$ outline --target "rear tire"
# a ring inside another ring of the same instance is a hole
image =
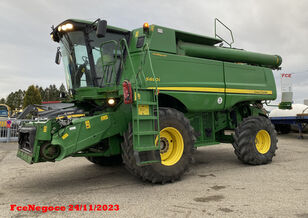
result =
[[[124,136],[124,141],[122,144],[122,157],[127,169],[134,175],[140,178],[144,181],[148,181],[154,183],[159,183],[163,184],[169,182],[177,181],[188,169],[191,164],[194,147],[195,136],[194,135],[194,131],[188,119],[184,115],[183,113],[171,108],[159,108],[159,119],[161,134],[161,142],[165,140],[166,146],[161,145],[161,154],[162,162],[144,166],[138,166],[137,167],[133,149],[133,133],[131,123],[128,129]],[[172,153],[168,156],[168,152]],[[177,155],[172,155],[174,152]]]
[[[234,147],[236,156],[244,163],[255,165],[267,164],[267,163],[271,162],[277,148],[277,135],[274,127],[270,120],[265,117],[261,116],[256,116],[252,117],[249,117],[243,120],[240,124],[235,130],[234,140],[233,147]]]
[[[113,155],[115,156],[106,157],[102,156],[104,157],[86,157],[86,159],[95,164],[102,166],[115,166],[120,165],[122,164],[122,160],[121,155]]]

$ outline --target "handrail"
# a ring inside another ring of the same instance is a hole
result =
[[[158,140],[157,142],[159,146],[160,144],[160,136],[159,125],[160,127],[159,120],[159,113],[158,96],[158,87],[155,73],[154,72],[154,71],[150,55],[149,47],[148,43],[145,43],[144,48],[145,50],[146,48],[146,54],[144,55],[148,55],[149,62],[150,68],[151,73],[152,73],[155,85],[155,93],[154,97],[157,103],[156,106],[157,119],[158,135]]]
[[[135,84],[136,82],[136,86],[137,88],[138,84],[136,77],[137,78],[134,66],[132,60],[129,50],[127,42],[125,38],[124,38],[120,40],[120,44],[122,47],[123,42],[126,49],[128,57],[128,59],[129,59],[133,74],[134,74]]]
[[[219,38],[220,39],[230,46],[231,49],[233,42],[234,44],[234,39],[233,34],[231,29],[229,28],[217,18],[215,18],[214,23],[215,38]],[[232,42],[228,43],[230,42],[228,42],[220,36],[217,33],[217,28],[215,27],[217,27],[216,23],[218,22],[228,30],[229,30],[232,40]]]
[[[148,43],[145,43],[144,47],[144,51],[146,48],[146,54],[144,55],[148,55],[149,62],[151,73],[152,73],[155,84],[156,91],[156,95],[157,95],[157,91],[158,87],[157,84],[156,75],[155,75],[151,59],[150,54],[149,47]]]

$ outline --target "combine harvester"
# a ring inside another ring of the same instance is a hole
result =
[[[83,117],[68,116],[68,108],[64,114],[56,114],[48,119],[26,123],[20,128],[19,145],[17,156],[29,163],[60,161],[68,157],[84,157],[93,163],[105,166],[123,162],[130,172],[145,181],[156,183],[164,183],[178,180],[191,165],[194,150],[198,147],[224,143],[232,143],[238,159],[247,164],[258,165],[271,162],[277,148],[276,132],[271,122],[264,113],[262,101],[276,99],[276,87],[272,70],[278,69],[282,62],[281,56],[255,53],[233,48],[218,46],[224,40],[181,31],[161,26],[145,24],[140,28],[131,31],[107,25],[105,20],[88,21],[69,19],[54,27],[51,34],[53,40],[60,44],[56,56],[56,63],[59,63],[62,56],[68,88],[72,95],[73,111],[77,111]],[[226,134],[227,130],[235,130],[234,136]]]

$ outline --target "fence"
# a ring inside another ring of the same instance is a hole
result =
[[[1,119],[0,122],[0,142],[9,142],[18,141],[18,129],[19,123],[17,120],[9,119]]]

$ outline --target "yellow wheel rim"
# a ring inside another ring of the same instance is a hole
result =
[[[269,133],[265,130],[259,130],[257,134],[255,140],[255,144],[258,152],[262,154],[264,154],[268,152],[271,146],[271,139]]]
[[[162,164],[167,166],[171,166],[177,163],[181,158],[183,154],[184,148],[184,143],[183,138],[180,132],[176,129],[172,127],[166,127],[160,131],[160,150],[161,162]],[[158,141],[158,136],[156,139],[156,144]]]

